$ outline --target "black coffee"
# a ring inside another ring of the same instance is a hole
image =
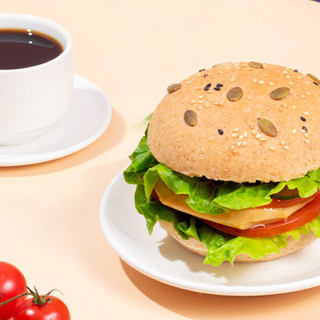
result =
[[[62,53],[63,49],[62,45],[55,39],[47,35],[27,29],[28,30],[18,29],[0,29],[0,69],[18,69],[38,65],[44,63],[53,59]]]

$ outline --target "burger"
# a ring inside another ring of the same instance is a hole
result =
[[[137,211],[145,217],[149,234],[157,222],[175,239],[189,250],[205,256],[204,263],[218,266],[225,261],[233,262],[247,262],[266,261],[282,257],[304,248],[320,236],[320,81],[311,74],[303,74],[291,68],[257,62],[221,63],[207,69],[203,69],[181,82],[169,86],[166,94],[151,116],[144,136],[130,157],[132,162],[124,172],[125,181],[136,185],[135,204]]]

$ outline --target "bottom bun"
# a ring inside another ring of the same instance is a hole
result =
[[[251,257],[246,254],[241,254],[237,255],[234,261],[247,263],[248,262],[259,262],[268,261],[280,258],[300,250],[312,243],[312,242],[318,238],[311,232],[308,234],[302,234],[299,241],[296,241],[291,235],[286,238],[287,243],[287,247],[283,248],[280,248],[280,254],[276,253],[270,254],[264,257],[259,259],[255,259]],[[187,240],[182,239],[174,228],[173,224],[170,222],[162,221],[161,219],[160,224],[168,233],[171,236],[187,249],[198,254],[202,256],[207,256],[207,248],[204,244],[192,237]]]

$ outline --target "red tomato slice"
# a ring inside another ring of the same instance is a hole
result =
[[[299,197],[294,198],[285,200],[285,199],[274,198],[270,204],[260,207],[261,208],[283,208],[288,207],[306,202],[310,200],[311,198],[315,198],[319,193],[319,191],[313,195],[307,198],[303,198]]]
[[[238,236],[253,238],[271,237],[300,227],[311,221],[320,215],[320,193],[314,199],[303,207],[299,209],[292,214],[285,220],[272,223],[255,226],[247,229],[242,230],[235,228],[219,224],[211,221],[203,220],[206,223],[216,229],[231,235]],[[289,199],[284,201],[290,201]]]

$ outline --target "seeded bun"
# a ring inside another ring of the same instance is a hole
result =
[[[281,258],[290,254],[298,251],[311,244],[315,240],[317,239],[315,235],[312,232],[308,234],[302,234],[298,242],[291,236],[287,236],[287,247],[283,248],[280,248],[280,253],[278,254],[276,253],[267,255],[267,256],[260,259],[254,259],[249,256],[245,254],[241,254],[237,255],[234,261],[237,262],[241,262],[245,263],[250,262],[261,262],[268,261]],[[174,228],[172,223],[164,221],[160,221],[160,225],[168,232],[168,234],[181,244],[183,246],[189,250],[203,256],[207,256],[207,249],[205,245],[201,242],[191,237],[187,240],[182,239]]]
[[[153,114],[148,131],[148,146],[157,160],[172,169],[189,176],[204,176],[209,179],[239,182],[256,182],[285,181],[304,176],[308,171],[320,168],[320,89],[319,80],[311,75],[305,75],[289,68],[267,64],[241,62],[218,65],[206,70],[201,70],[180,83],[168,87],[168,93],[160,103]]]

